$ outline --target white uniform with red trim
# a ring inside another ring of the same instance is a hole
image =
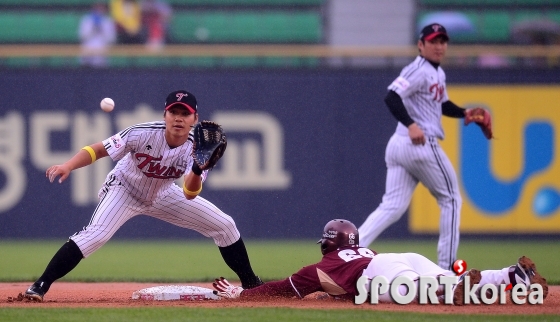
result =
[[[438,245],[438,266],[449,270],[456,259],[459,240],[459,226],[462,201],[456,174],[450,161],[440,146],[438,140],[445,138],[441,124],[442,110],[442,103],[448,100],[445,74],[441,67],[435,67],[419,55],[414,61],[403,69],[400,75],[388,88],[400,95],[409,115],[424,132],[426,139],[426,145],[413,145],[409,136],[407,127],[399,122],[395,133],[388,142],[385,154],[385,161],[387,166],[386,189],[381,204],[365,221],[359,228],[361,246],[366,247],[374,240],[389,226],[398,220],[405,212],[409,206],[414,190],[420,181],[437,200],[440,210],[440,235]]]
[[[199,196],[190,201],[185,198],[182,188],[173,183],[191,169],[193,160],[191,156],[193,136],[191,132],[187,141],[181,146],[170,148],[165,139],[165,121],[138,124],[130,127],[103,141],[104,146],[111,158],[118,162],[112,171],[108,174],[105,182],[99,192],[100,201],[94,212],[89,224],[81,231],[70,237],[78,246],[86,258],[106,243],[124,223],[135,216],[143,214],[168,222],[177,226],[194,230],[207,237],[213,238],[216,245],[222,247],[231,245],[241,237],[233,219],[207,200]],[[208,170],[202,172],[202,181],[206,179]]]

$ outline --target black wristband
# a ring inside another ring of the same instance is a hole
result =
[[[198,165],[194,160],[193,163],[193,164],[191,169],[194,174],[200,176],[202,173],[202,171]]]

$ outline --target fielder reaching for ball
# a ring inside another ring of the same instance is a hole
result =
[[[441,122],[442,115],[455,118],[465,118],[465,125],[474,122],[479,125],[487,139],[492,139],[492,134],[490,114],[483,108],[464,109],[450,101],[446,89],[446,75],[439,65],[446,52],[449,38],[444,27],[438,24],[430,24],[422,29],[417,46],[420,53],[412,63],[404,67],[400,75],[390,84],[385,102],[393,116],[398,120],[396,131],[389,141],[385,153],[385,161],[387,166],[386,189],[380,205],[364,222],[359,228],[361,239],[361,246],[367,246],[373,241],[389,226],[395,222],[404,214],[408,207],[417,184],[421,182],[437,200],[440,210],[440,235],[438,245],[438,265],[445,269],[450,269],[457,258],[459,235],[460,214],[462,203],[457,177],[450,161],[437,140],[445,138]]]
[[[184,228],[191,229],[213,239],[226,263],[239,277],[243,286],[250,289],[263,283],[253,272],[244,243],[233,219],[207,200],[198,195],[207,176],[209,170],[203,170],[193,159],[193,128],[198,121],[197,101],[194,95],[184,90],[169,93],[165,102],[164,120],[134,125],[103,141],[85,147],[64,164],[53,166],[47,169],[46,176],[52,182],[58,177],[61,184],[73,170],[92,164],[95,160],[108,156],[117,162],[113,170],[108,174],[105,182],[99,191],[99,202],[88,225],[81,231],[71,236],[52,258],[41,277],[27,289],[24,296],[30,300],[41,301],[53,282],[64,276],[76,267],[82,259],[87,257],[103,246],[117,231],[124,223],[135,216],[144,214]],[[184,175],[183,187],[177,186],[174,181]],[[198,135],[194,134],[195,143]]]
[[[359,232],[355,225],[348,220],[340,219],[335,219],[328,222],[324,227],[322,237],[319,241],[323,256],[320,262],[304,267],[284,280],[268,282],[260,286],[248,290],[240,286],[234,286],[223,278],[216,279],[213,285],[220,297],[233,299],[238,298],[247,299],[268,296],[291,297],[302,298],[312,293],[320,291],[341,299],[353,299],[358,293],[356,285],[358,280],[361,276],[367,276],[366,290],[370,290],[369,282],[377,276],[384,276],[390,282],[399,276],[406,276],[415,281],[417,291],[419,277],[457,276],[451,271],[443,269],[422,255],[414,253],[390,253],[380,254],[368,248],[359,246]],[[474,269],[468,270],[459,277],[459,282],[453,286],[453,304],[458,305],[464,304],[464,277],[469,276],[471,286],[478,283],[480,288],[486,284],[492,284],[498,286],[502,284],[510,284],[514,286],[521,283],[531,290],[530,285],[535,283],[542,285],[543,299],[547,297],[548,291],[547,281],[537,271],[535,265],[529,258],[522,256],[515,265],[509,266],[499,270],[485,270],[481,271]],[[379,296],[379,302],[394,302],[387,291]],[[407,285],[400,285],[398,289],[399,293],[404,296],[408,293]],[[443,292],[443,285],[440,285],[437,294]]]

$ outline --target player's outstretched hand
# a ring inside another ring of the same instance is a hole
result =
[[[225,298],[234,299],[239,297],[244,290],[242,287],[238,286],[234,286],[229,283],[224,277],[220,277],[219,279],[215,279],[215,283],[214,281],[213,286],[217,291],[216,294],[221,297]]]
[[[71,171],[71,169],[67,166],[63,164],[64,165],[55,165],[48,168],[46,172],[46,176],[52,184],[56,177],[60,176],[58,182],[61,183],[68,177]]]

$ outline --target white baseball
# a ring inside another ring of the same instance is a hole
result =
[[[111,112],[114,108],[115,104],[113,100],[110,98],[105,98],[101,101],[100,105],[101,109],[106,112]]]

